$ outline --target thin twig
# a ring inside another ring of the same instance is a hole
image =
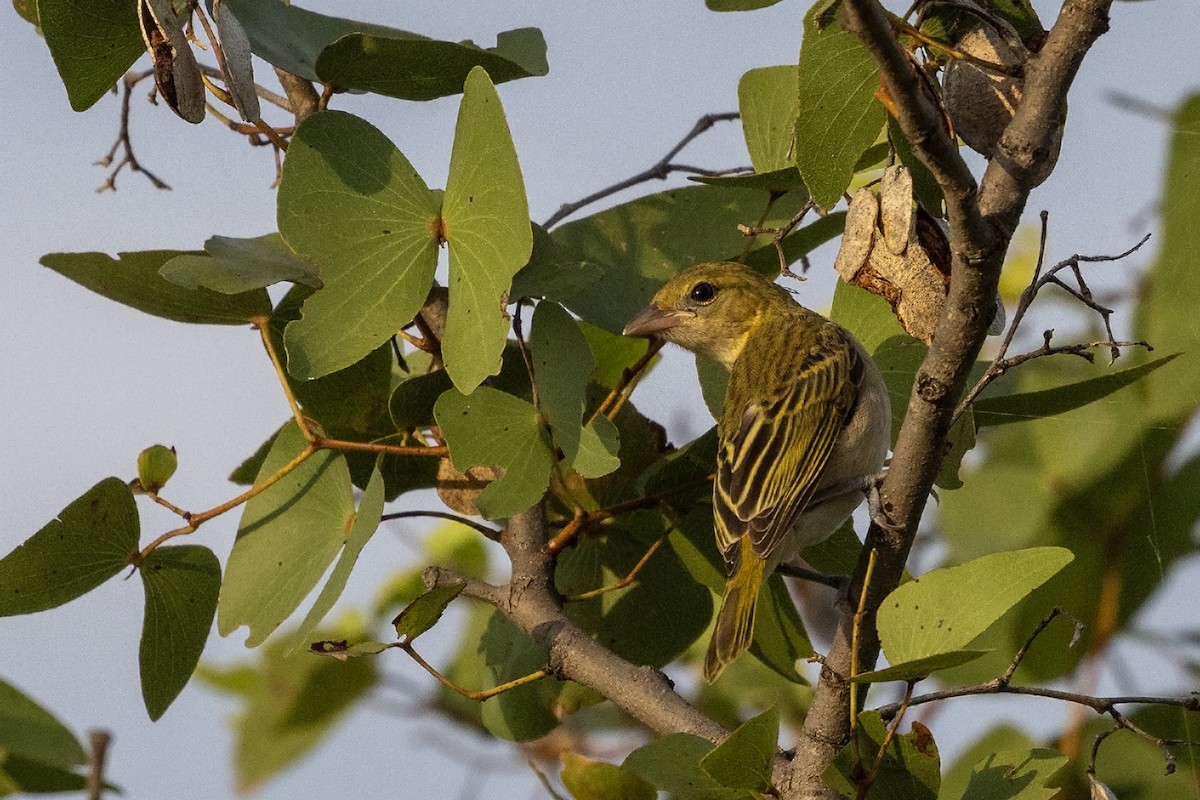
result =
[[[888,727],[884,738],[880,745],[871,768],[858,785],[856,795],[856,800],[865,800],[870,789],[877,778],[888,748],[895,737],[909,704],[916,681],[911,679],[906,685],[905,693],[899,709]]]
[[[702,116],[688,133],[656,163],[648,169],[589,195],[579,200],[564,204],[543,223],[543,227],[549,229],[566,217],[593,203],[638,184],[652,180],[665,180],[672,172],[686,172],[692,174],[712,176],[716,175],[729,174],[733,170],[711,170],[685,165],[672,163],[672,159],[690,142],[714,126],[717,122],[737,119],[741,116],[736,112],[709,114]]]
[[[654,553],[658,551],[668,539],[668,535],[664,535],[656,540],[628,573],[623,577],[614,582],[583,593],[578,595],[565,598],[566,602],[580,601],[593,598],[609,592],[621,589],[630,585],[636,576],[644,567]]]
[[[109,730],[89,730],[88,737],[89,748],[88,757],[88,771],[86,782],[87,796],[88,800],[101,800],[105,786],[104,776],[107,753],[113,738]]]
[[[130,117],[131,95],[136,84],[153,74],[153,69],[140,72],[127,72],[122,79],[122,91],[119,130],[116,140],[108,153],[96,162],[97,166],[110,167],[116,159],[117,151],[121,150],[122,156],[103,183],[96,190],[97,194],[107,191],[116,191],[116,178],[127,166],[131,171],[143,174],[155,188],[162,190],[171,190],[170,186],[151,171],[141,165],[134,153],[130,133]]]
[[[1044,263],[1048,213],[1042,210],[1038,258],[1029,284],[1021,294],[1012,320],[996,355],[984,374],[959,402],[954,414],[956,420],[991,383],[1012,368],[1028,361],[1046,356],[1064,354],[1079,356],[1090,362],[1094,361],[1093,349],[1108,347],[1110,354],[1110,365],[1118,358],[1122,347],[1141,347],[1152,351],[1151,345],[1143,341],[1116,341],[1111,325],[1111,316],[1114,310],[1096,302],[1083,277],[1080,267],[1082,263],[1110,262],[1124,259],[1142,247],[1151,236],[1147,233],[1138,243],[1122,253],[1110,256],[1088,256],[1075,254],[1061,261],[1042,273]],[[1041,291],[1050,283],[1058,286],[1101,316],[1108,339],[1104,341],[1051,346],[1052,329],[1043,332],[1043,345],[1035,350],[1009,358],[1007,353],[1026,314]],[[1076,281],[1076,288],[1066,284],[1057,274],[1069,268]]]
[[[788,222],[778,227],[766,227],[738,225],[738,230],[746,236],[754,236],[762,234],[773,234],[773,243],[776,249],[780,264],[780,274],[785,277],[790,277],[800,281],[805,281],[804,275],[795,273],[789,268],[785,252],[781,241],[796,228],[803,219],[816,205],[810,197],[798,212]],[[802,273],[807,273],[809,265],[806,256],[801,256]]]
[[[503,531],[492,528],[462,516],[451,513],[431,510],[418,510],[384,514],[381,518],[381,522],[409,518],[438,518],[453,521],[476,530],[490,540],[500,542]]]
[[[650,340],[647,351],[632,365],[624,369],[618,382],[588,419],[586,424],[590,424],[596,417],[603,415],[611,417],[619,407],[623,393],[631,392],[641,374],[665,344],[665,340],[657,337]]]

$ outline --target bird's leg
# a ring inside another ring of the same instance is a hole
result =
[[[776,571],[787,576],[827,586],[835,590],[840,596],[845,594],[849,584],[850,577],[847,575],[827,574],[791,563],[783,563],[778,566]]]
[[[885,470],[875,474],[859,476],[825,488],[815,494],[808,503],[808,508],[813,508],[830,499],[855,492],[862,492],[867,498],[869,515],[872,522],[887,531],[898,534],[902,529],[891,522],[883,508],[879,492],[879,488],[887,472]]]

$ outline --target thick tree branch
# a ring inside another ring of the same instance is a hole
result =
[[[946,199],[952,256],[950,293],[926,358],[918,372],[890,469],[880,491],[884,509],[900,532],[891,532],[873,524],[849,590],[854,597],[862,588],[867,552],[879,551],[857,655],[851,648],[851,614],[842,615],[790,768],[775,772],[776,784],[784,797],[823,798],[835,796],[819,777],[848,736],[850,692],[845,679],[856,656],[860,669],[871,669],[880,652],[873,616],[884,596],[897,586],[943,454],[943,445],[957,403],[988,328],[1003,259],[1031,189],[1048,173],[1055,150],[1049,145],[1063,123],[1067,92],[1084,56],[1096,38],[1107,29],[1107,12],[1112,0],[1067,0],[1041,52],[1028,63],[1022,101],[978,189],[894,36],[887,13],[876,0],[845,0],[846,24],[876,57],[901,127],[919,157],[937,179]]]
[[[566,616],[561,607],[561,600],[553,584],[553,555],[546,546],[547,538],[543,508],[539,505],[510,519],[503,542],[512,564],[512,579],[508,585],[493,593],[485,583],[469,582],[463,593],[493,604],[548,651],[550,667],[554,674],[597,690],[631,716],[658,734],[685,732],[716,741],[726,737],[728,731],[691,705],[674,690],[669,679],[658,670],[633,664],[620,657],[593,639]],[[424,572],[427,587],[462,581],[445,571],[433,568]]]

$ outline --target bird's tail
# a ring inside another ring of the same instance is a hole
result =
[[[754,627],[756,605],[764,576],[765,562],[751,551],[749,547],[745,547],[742,552],[737,571],[728,581],[704,664],[704,678],[709,683],[714,682],[726,666],[751,644]]]

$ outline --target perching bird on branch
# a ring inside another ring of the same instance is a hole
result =
[[[658,336],[722,363],[731,374],[718,427],[719,445],[713,495],[715,536],[729,576],[704,666],[704,677],[711,683],[751,642],[759,591],[767,575],[801,549],[828,538],[859,505],[882,469],[890,436],[890,405],[887,390],[877,366],[847,330],[797,303],[787,291],[746,266],[734,263],[710,263],[692,267],[670,280],[625,328],[625,335]]]

